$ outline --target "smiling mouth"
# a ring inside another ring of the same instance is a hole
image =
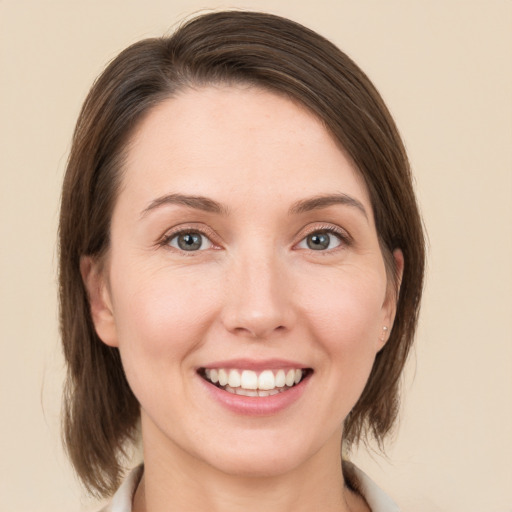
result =
[[[213,369],[201,368],[198,372],[203,379],[221,389],[233,394],[252,397],[264,397],[278,394],[288,390],[299,384],[302,380],[313,372],[311,368],[301,369],[302,368],[292,369],[264,370],[260,372],[249,370],[227,369],[223,368]]]

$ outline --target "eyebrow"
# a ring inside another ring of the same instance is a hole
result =
[[[221,204],[209,198],[202,196],[194,196],[176,193],[162,196],[152,201],[141,213],[141,219],[153,210],[165,205],[174,205],[183,206],[211,213],[226,215],[228,212],[227,208]],[[338,193],[339,194],[319,195],[311,198],[298,201],[291,206],[289,210],[290,215],[305,213],[315,210],[326,208],[333,205],[345,205],[353,207],[357,209],[368,219],[368,215],[362,203],[358,200],[346,194]]]
[[[365,217],[368,221],[368,214],[362,203],[358,200],[346,194],[338,193],[337,194],[321,195],[307,199],[298,201],[290,208],[289,213],[292,214],[297,214],[309,212],[314,210],[326,208],[333,205],[345,205],[358,209]]]
[[[212,213],[227,214],[227,209],[219,203],[209,198],[202,196],[193,196],[175,193],[177,194],[170,194],[162,196],[152,201],[141,213],[141,219],[151,211],[165,205],[175,205],[187,207]]]

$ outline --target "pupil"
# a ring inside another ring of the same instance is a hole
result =
[[[318,233],[309,236],[307,242],[308,247],[313,250],[320,250],[328,248],[330,242],[330,238],[328,234],[324,233]]]
[[[183,250],[188,251],[196,250],[200,248],[202,244],[200,235],[196,233],[190,233],[186,234],[178,236],[178,243],[179,247]]]

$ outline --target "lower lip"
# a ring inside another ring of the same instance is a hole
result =
[[[207,390],[216,401],[229,410],[237,414],[249,416],[267,416],[276,414],[292,405],[301,397],[312,375],[308,375],[298,384],[284,391],[277,394],[264,397],[251,397],[230,393],[210,383],[201,377],[199,377]]]

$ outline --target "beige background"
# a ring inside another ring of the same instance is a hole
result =
[[[357,454],[358,463],[396,498],[406,512],[512,512],[512,23],[511,0],[302,0],[222,2],[154,0],[0,0],[0,385],[0,511],[87,511],[98,507],[84,498],[59,445],[60,393],[63,369],[58,340],[55,265],[59,189],[75,118],[89,86],[102,67],[125,46],[141,38],[164,33],[181,17],[203,7],[235,6],[266,10],[297,19],[332,39],[365,69],[385,97],[405,138],[417,180],[417,188],[430,239],[429,273],[418,342],[404,385],[405,401],[400,430],[387,458]]]

